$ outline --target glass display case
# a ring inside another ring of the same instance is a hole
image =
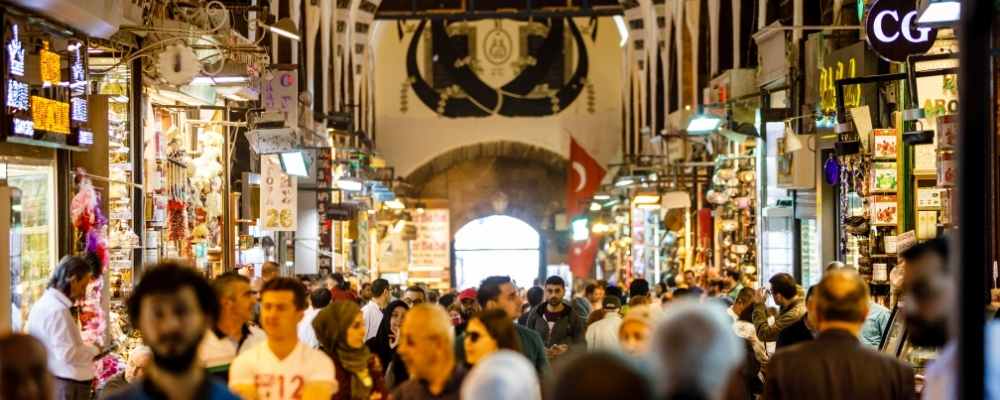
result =
[[[44,293],[53,267],[56,263],[56,243],[55,179],[54,168],[51,163],[25,164],[6,163],[0,159],[0,179],[6,179],[7,185],[12,188],[11,215],[11,276],[12,328],[16,331],[22,329],[31,307]]]

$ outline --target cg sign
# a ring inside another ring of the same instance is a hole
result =
[[[915,26],[918,15],[913,0],[875,0],[869,7],[865,22],[866,34],[866,39],[870,47],[881,57],[886,60],[896,62],[906,62],[907,56],[914,54],[922,54],[928,51],[936,40],[937,29]]]

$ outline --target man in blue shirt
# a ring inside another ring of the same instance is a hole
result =
[[[890,310],[887,308],[875,302],[869,302],[869,311],[860,332],[860,341],[867,346],[877,350],[880,346],[890,318]]]

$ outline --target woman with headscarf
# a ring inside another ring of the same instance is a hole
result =
[[[505,349],[501,349],[482,359],[469,373],[462,384],[461,393],[461,399],[490,400],[541,400],[541,394],[538,377],[534,366],[519,352]]]
[[[397,353],[400,329],[404,316],[410,307],[402,300],[391,301],[383,311],[384,316],[379,326],[376,336],[366,342],[367,347],[377,356],[384,370],[386,385],[390,390],[399,384],[406,381],[409,377],[405,364]]]
[[[359,306],[354,301],[337,301],[322,309],[313,321],[313,325],[320,348],[334,361],[339,389],[331,399],[336,400],[369,400],[384,399],[388,397],[388,392],[385,386],[379,361],[364,344],[365,322]]]

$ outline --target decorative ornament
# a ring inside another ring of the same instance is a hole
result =
[[[832,185],[836,185],[840,181],[841,169],[840,164],[836,158],[831,154],[824,163],[823,172],[824,170],[824,178],[827,184]]]
[[[157,63],[157,70],[163,80],[172,85],[180,86],[188,84],[201,72],[202,66],[193,50],[189,47],[183,44],[175,44],[167,47],[159,56]]]

